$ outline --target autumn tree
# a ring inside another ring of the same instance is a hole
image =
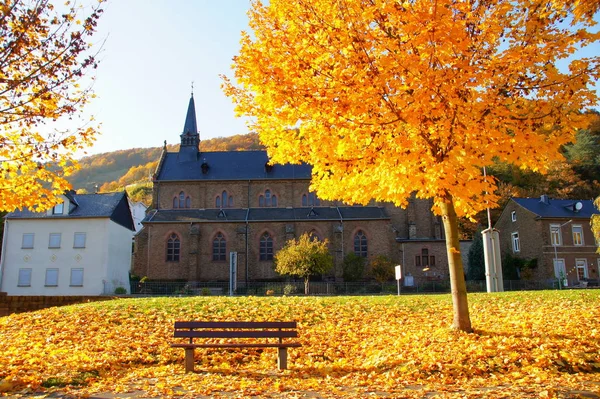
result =
[[[365,204],[370,200],[387,201],[405,207],[412,192],[419,198],[433,198],[433,212],[442,216],[447,244],[455,329],[472,331],[458,238],[457,217],[472,215],[497,201],[495,178],[484,178],[481,169],[495,159],[544,172],[549,162],[561,158],[557,148],[572,140],[575,129],[586,126],[580,111],[598,102],[591,84],[600,76],[599,57],[565,59],[577,50],[598,40],[599,34],[590,31],[598,2],[523,0],[418,0],[402,1],[380,0],[270,0],[267,5],[254,0],[249,14],[251,33],[242,33],[240,54],[234,58],[235,82],[224,77],[224,91],[235,100],[237,113],[250,117],[252,130],[257,131],[273,163],[306,162],[312,165],[312,188],[323,199]],[[559,60],[569,66],[559,69]]]
[[[75,117],[93,95],[88,84],[80,86],[83,77],[98,64],[94,52],[90,52],[90,40],[102,11],[99,3],[88,10],[69,2],[56,7],[48,0],[7,0],[0,3],[0,209],[9,211],[24,207],[44,209],[57,202],[57,196],[70,187],[65,177],[78,167],[72,158],[74,152],[90,145],[96,132],[89,124],[83,123],[71,131],[53,130],[45,123]]]
[[[371,272],[376,281],[382,284],[392,279],[395,275],[394,263],[390,259],[383,255],[378,255],[375,259],[371,261]]]
[[[591,221],[591,225],[593,233],[595,237],[596,243],[598,243],[599,244],[597,250],[598,253],[600,253],[600,196],[595,199],[594,203],[596,207],[599,211],[599,213],[597,214],[592,215]]]
[[[275,256],[274,264],[276,272],[283,275],[297,276],[304,279],[305,290],[305,294],[309,295],[309,282],[310,276],[323,274],[329,271],[333,266],[333,258],[329,252],[327,240],[321,241],[307,233],[303,233],[297,240],[293,239],[288,241],[286,245]]]

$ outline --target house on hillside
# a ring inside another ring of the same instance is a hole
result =
[[[143,227],[142,222],[146,215],[147,206],[141,202],[136,202],[129,200],[129,206],[131,210],[134,225],[136,233],[140,231]]]
[[[105,194],[77,194],[69,192],[62,196],[63,202],[45,212],[34,212],[27,210],[13,212],[6,215],[4,223],[4,237],[0,262],[0,292],[6,292],[10,295],[99,295],[104,293],[105,285],[119,286],[129,290],[129,276],[132,247],[131,241],[134,229],[134,225],[127,196],[124,192]]]
[[[500,243],[503,256],[508,255],[527,260],[536,260],[537,266],[531,269],[531,279],[551,281],[562,277],[567,280],[567,284],[572,286],[588,280],[598,280],[600,273],[600,255],[595,252],[598,246],[593,235],[590,224],[591,216],[598,211],[591,200],[566,200],[552,199],[543,194],[540,198],[511,198],[495,226],[500,232]]]
[[[446,279],[448,274],[446,250],[441,219],[431,213],[431,201],[412,199],[406,210],[387,203],[372,202],[367,206],[352,206],[336,201],[324,201],[309,191],[311,169],[310,165],[270,164],[266,151],[202,152],[197,126],[193,95],[189,103],[178,152],[167,152],[166,142],[153,178],[153,202],[143,223],[144,228],[136,237],[132,272],[138,276],[156,280],[212,282],[227,282],[230,274],[230,253],[237,253],[237,284],[283,279],[273,269],[273,257],[288,241],[307,232],[322,240],[327,239],[335,262],[334,270],[322,279],[341,281],[343,273],[343,259],[352,252],[367,261],[382,254],[404,267],[404,275],[410,274],[415,282],[427,279]]]

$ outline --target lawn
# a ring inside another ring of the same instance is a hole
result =
[[[200,297],[123,299],[54,308],[0,318],[0,393],[13,396],[60,392],[80,396],[97,393],[142,392],[151,397],[187,396],[318,398],[323,397],[578,397],[596,397],[600,391],[600,290],[570,290],[469,295],[471,318],[476,332],[468,334],[450,330],[452,306],[450,295],[358,297]],[[289,349],[289,370],[278,372],[276,365],[276,349],[226,350],[222,349],[196,350],[196,374],[184,374],[183,350],[170,348],[175,320],[294,320],[298,322],[301,347]]]

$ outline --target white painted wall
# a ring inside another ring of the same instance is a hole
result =
[[[147,207],[143,203],[139,202],[135,202],[129,201],[129,205],[131,210],[133,221],[134,221],[135,233],[139,232],[143,227],[141,222],[144,218],[146,214]]]
[[[107,266],[106,280],[112,288],[122,287],[126,289],[128,294],[130,292],[129,277],[129,271],[131,270],[132,248],[133,243],[132,238],[132,231],[125,228],[111,221],[107,226],[108,230],[107,239],[108,237]]]
[[[5,226],[7,233],[2,255],[2,273],[0,291],[13,295],[103,295],[104,285],[103,281],[110,281],[113,275],[121,279],[129,272],[131,257],[131,231],[120,226],[106,218],[89,218],[85,219],[31,219],[27,220],[11,219]],[[31,287],[18,287],[19,268],[32,268]],[[45,287],[46,268],[58,268],[58,287]],[[70,286],[71,268],[83,268],[83,286]],[[75,232],[86,232],[86,241],[85,248],[73,248]],[[34,233],[34,249],[22,249],[22,238],[24,233]],[[61,248],[49,248],[49,233],[61,233]]]

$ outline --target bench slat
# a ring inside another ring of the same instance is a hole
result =
[[[252,347],[260,348],[264,348],[275,347],[280,348],[297,347],[301,347],[301,343],[275,344],[261,344],[259,343],[255,344],[249,343],[247,344],[172,344],[169,346],[176,348],[254,348]]]
[[[297,322],[215,322],[193,321],[189,322],[181,321],[176,321],[174,325],[174,329],[189,328],[195,329],[200,328],[222,328],[253,329],[276,328],[297,328]]]
[[[255,331],[250,330],[230,331],[214,331],[182,330],[174,331],[174,337],[179,338],[294,338],[298,337],[297,331],[275,331],[271,330]]]

